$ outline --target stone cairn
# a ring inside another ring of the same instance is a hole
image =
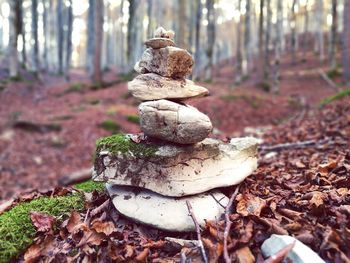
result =
[[[154,37],[144,42],[147,47],[140,61],[136,63],[135,70],[141,74],[128,84],[128,89],[134,97],[143,102],[139,105],[140,125],[144,135],[127,135],[119,134],[100,139],[97,143],[96,156],[93,175],[93,180],[107,182],[106,186],[115,207],[122,214],[138,222],[169,231],[195,231],[195,226],[188,212],[187,200],[190,204],[200,226],[205,226],[205,220],[215,220],[221,217],[228,202],[228,198],[216,188],[237,185],[257,168],[257,140],[253,138],[235,138],[226,143],[207,137],[212,130],[210,118],[195,108],[184,103],[187,99],[209,95],[208,89],[196,85],[184,77],[191,73],[194,60],[186,50],[176,47],[173,41],[174,33],[158,27]]]

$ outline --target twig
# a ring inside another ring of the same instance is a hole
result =
[[[329,139],[326,139],[318,141],[312,140],[303,141],[292,143],[286,143],[274,145],[265,145],[259,146],[259,150],[264,151],[278,151],[290,149],[304,148],[313,146],[320,145],[327,143],[331,143],[332,141]]]
[[[329,86],[330,86],[334,89],[338,91],[339,89],[337,85],[332,81],[322,69],[319,69],[318,71],[322,78],[326,81]]]
[[[228,205],[226,206],[225,213],[225,221],[224,240],[224,252],[223,250],[224,255],[224,259],[226,263],[230,263],[231,261],[230,256],[229,258],[227,239],[228,239],[228,235],[232,224],[232,222],[229,217],[229,215],[233,202],[237,195],[239,191],[240,185],[238,185],[233,193],[230,198],[229,201]]]
[[[206,263],[208,263],[208,259],[206,255],[206,254],[202,240],[200,231],[200,227],[196,218],[193,212],[192,206],[191,205],[189,201],[187,199],[186,203],[188,210],[195,226],[197,235],[198,242],[198,246],[202,255],[203,261]]]
[[[269,257],[269,258],[264,261],[264,263],[278,263],[283,261],[284,259],[293,248],[295,245],[296,241],[294,241],[294,242],[286,246],[273,255]]]

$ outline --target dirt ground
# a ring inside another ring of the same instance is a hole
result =
[[[0,202],[13,197],[19,193],[33,189],[46,189],[56,186],[62,176],[91,167],[96,138],[112,134],[100,125],[107,120],[111,120],[119,126],[114,127],[114,132],[138,133],[139,125],[131,121],[131,116],[136,116],[138,102],[127,93],[127,83],[116,77],[116,73],[112,71],[105,73],[105,80],[116,83],[107,88],[98,90],[85,88],[90,85],[86,74],[81,70],[74,70],[71,75],[71,81],[67,83],[62,77],[43,75],[40,83],[25,75],[23,80],[16,82],[7,81],[4,74],[0,74],[2,88],[0,92]],[[317,107],[321,100],[336,92],[320,76],[318,70],[327,66],[320,64],[311,53],[306,61],[292,65],[289,58],[282,61],[280,90],[279,94],[271,94],[257,87],[255,74],[238,86],[234,84],[233,64],[229,61],[224,62],[215,69],[215,77],[211,83],[197,82],[210,90],[210,97],[188,101],[210,117],[215,128],[212,135],[220,138],[238,136],[270,130],[292,119],[301,118],[307,110]]]

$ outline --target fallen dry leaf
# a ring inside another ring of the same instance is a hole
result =
[[[30,213],[30,217],[33,224],[39,232],[44,232],[48,231],[52,229],[55,222],[55,217],[42,213],[41,213],[33,211],[31,212]]]
[[[237,213],[242,214],[240,215],[246,216],[251,215],[260,216],[261,211],[265,206],[266,208],[266,201],[256,196],[243,196],[239,201],[236,208]]]

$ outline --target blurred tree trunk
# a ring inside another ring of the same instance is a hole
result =
[[[64,34],[64,30],[63,11],[63,0],[58,0],[57,5],[57,50],[58,70],[58,74],[63,74],[63,48]]]
[[[291,10],[291,40],[292,58],[292,63],[295,64],[296,60],[297,43],[296,28],[296,11],[295,13],[296,5],[296,1],[298,0],[293,0]]]
[[[303,41],[303,61],[306,61],[306,54],[308,46],[308,25],[309,21],[308,6],[308,0],[306,0],[305,4],[304,13],[304,24]]]
[[[270,71],[269,50],[270,41],[271,25],[272,14],[271,5],[271,0],[266,0],[266,8],[267,12],[266,17],[266,21],[265,40],[264,62],[264,81],[267,82],[270,76]]]
[[[133,67],[137,59],[136,52],[137,54],[137,49],[138,33],[140,32],[137,32],[138,27],[138,23],[139,17],[137,17],[137,8],[138,10],[140,4],[140,0],[128,0],[129,2],[129,16],[127,32],[127,56],[128,66],[130,73],[133,69]]]
[[[18,54],[17,47],[18,27],[19,21],[18,17],[20,6],[20,1],[18,0],[9,0],[10,9],[9,24],[9,69],[10,77],[13,78],[17,78],[19,75],[19,71]]]
[[[264,10],[265,0],[260,0],[259,7],[259,19],[258,36],[259,34],[258,41],[258,50],[259,54],[258,69],[258,78],[261,83],[262,83],[264,74],[263,70],[264,52],[263,54],[264,46],[264,34],[263,36],[264,30]]]
[[[37,0],[32,0],[32,4],[31,8],[32,12],[32,36],[33,42],[32,61],[32,70],[35,76],[39,75],[38,74],[39,66],[39,52],[38,33],[38,13],[37,9],[38,5]]]
[[[94,43],[93,64],[93,69],[92,80],[95,85],[101,86],[102,82],[101,60],[102,47],[103,39],[103,7],[104,9],[103,1],[96,1],[94,7],[94,34],[95,32]]]
[[[118,30],[118,38],[120,42],[120,50],[119,48],[120,53],[119,53],[120,55],[116,57],[119,57],[119,62],[121,74],[126,72],[126,59],[125,54],[126,56],[125,47],[125,35],[123,31],[123,21],[121,21]],[[125,0],[122,0],[121,3],[119,11],[119,15],[121,19],[123,16],[123,7],[125,3]]]
[[[196,5],[195,1],[188,1],[187,3],[189,6],[189,11],[188,28],[189,32],[188,33],[188,49],[191,54],[193,53],[193,37],[196,25],[195,13]]]
[[[323,20],[323,13],[324,15],[323,8],[324,10],[323,4],[323,0],[318,0],[316,3],[316,22],[318,26],[317,27],[317,35],[316,48],[318,55],[319,53],[319,58],[322,63],[324,60],[324,43]]]
[[[148,0],[147,3],[147,12],[148,20],[147,33],[147,37],[150,38],[153,36],[153,0]]]
[[[22,38],[22,41],[23,45],[21,54],[22,56],[22,68],[25,69],[26,69],[27,62],[26,47],[26,38],[24,24],[23,18],[24,16],[23,4],[23,0],[17,0],[19,1],[18,18],[18,34],[20,34]]]
[[[283,27],[283,5],[282,1],[277,1],[277,14],[276,31],[274,44],[275,46],[275,56],[273,68],[273,77],[272,92],[276,94],[279,93],[280,76],[279,72],[280,68],[280,62],[282,50],[283,32],[282,33]]]
[[[246,5],[245,10],[246,8],[245,19],[244,38],[244,55],[243,72],[243,76],[248,76],[250,68],[251,68],[251,54],[252,50],[251,39],[251,0],[246,0]]]
[[[87,29],[87,35],[88,33],[87,40],[87,67],[90,77],[92,77],[93,73],[93,56],[94,52],[95,36],[95,27],[94,20],[95,0],[89,0],[88,18]]]
[[[65,63],[66,61],[65,70],[65,78],[68,82],[70,78],[69,73],[71,63],[72,45],[72,39],[73,19],[73,15],[72,4],[72,0],[68,0],[67,15],[67,27],[66,46],[66,58]]]
[[[344,2],[343,20],[343,24],[342,45],[342,55],[343,79],[344,83],[348,84],[350,81],[350,1],[348,0]]]
[[[177,38],[177,45],[181,48],[188,49],[187,40],[187,30],[186,30],[188,26],[187,21],[187,14],[186,9],[187,5],[186,0],[178,0],[178,9],[179,7],[178,14],[178,22],[179,22]]]
[[[48,42],[49,38],[48,29],[48,22],[47,9],[46,0],[42,0],[43,10],[42,18],[43,22],[43,31],[44,39],[43,58],[43,62],[44,66],[43,68],[44,70],[48,69],[49,65],[48,60]]]
[[[215,42],[215,21],[214,4],[214,0],[206,0],[206,6],[208,11],[207,14],[208,25],[207,26],[207,47],[206,51],[207,57],[207,64],[205,68],[205,79],[207,80],[211,80],[212,78],[213,57],[213,53]]]
[[[337,0],[332,0],[332,21],[331,30],[330,49],[330,66],[331,70],[335,70],[337,67],[336,53],[337,35]]]
[[[197,0],[196,3],[196,12],[195,31],[195,68],[193,76],[194,80],[195,79],[198,77],[200,66],[201,68],[200,53],[200,35],[202,12],[202,7],[201,0]]]
[[[236,47],[236,66],[235,79],[235,83],[237,84],[241,83],[242,79],[242,59],[243,61],[242,55],[241,32],[242,34],[241,25],[242,27],[241,20],[241,0],[238,0],[237,3],[237,9],[240,14],[239,21],[237,21],[236,26],[236,36],[237,40]]]

